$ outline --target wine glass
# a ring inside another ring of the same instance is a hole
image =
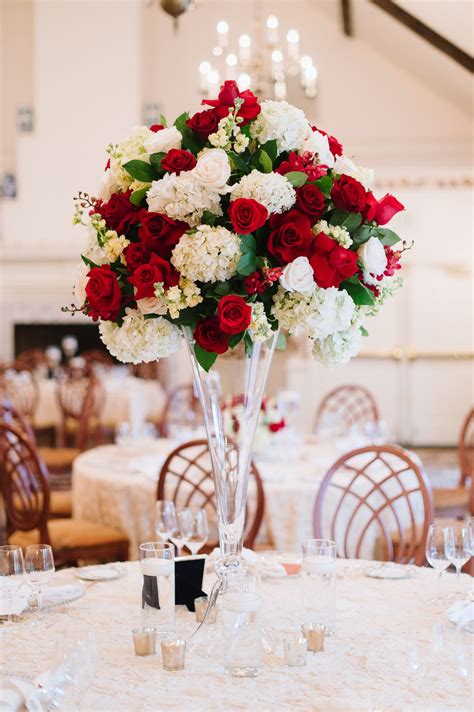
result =
[[[438,581],[440,581],[442,574],[449,566],[450,562],[447,557],[445,544],[446,536],[446,529],[441,526],[435,525],[431,525],[428,532],[425,551],[427,561],[438,573]],[[439,604],[443,600],[439,598],[430,600],[428,604]]]
[[[0,597],[3,598],[5,593],[9,600],[8,613],[8,625],[13,624],[13,599],[15,594],[24,582],[24,562],[22,548],[16,545],[4,545],[0,547]]]
[[[41,544],[36,545],[27,545],[25,552],[25,566],[28,582],[32,591],[32,595],[30,598],[30,607],[40,609],[42,602],[42,588],[49,583],[55,571],[54,557],[51,545]]]
[[[457,576],[456,579],[458,585],[462,566],[471,558],[471,544],[469,534],[469,527],[464,524],[456,524],[446,528],[445,541],[446,556],[450,562],[454,564]]]
[[[185,543],[180,527],[178,515],[179,513],[173,505],[173,509],[168,510],[165,515],[165,520],[168,525],[168,537],[175,546],[176,548],[178,557],[182,555],[182,551]]]
[[[184,539],[184,543],[190,551],[192,555],[196,555],[202,547],[206,544],[209,533],[209,528],[206,511],[203,509],[184,508],[179,513],[178,517],[181,531]]]
[[[170,515],[175,509],[173,501],[167,500],[158,500],[156,503],[155,532],[161,541],[166,542],[170,537]]]

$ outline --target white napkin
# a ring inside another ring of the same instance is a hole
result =
[[[287,576],[287,572],[283,565],[279,563],[276,559],[272,559],[271,557],[261,557],[258,563],[258,568],[262,576],[266,578],[283,578]]]
[[[463,600],[464,601],[456,601],[451,607],[446,610],[446,615],[451,622],[462,627],[474,622],[474,602],[467,601]]]
[[[0,680],[0,712],[19,712],[26,709],[26,701],[35,691],[35,686],[17,677],[2,677]]]

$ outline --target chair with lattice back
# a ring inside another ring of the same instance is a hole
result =
[[[315,417],[314,432],[321,432],[327,429],[343,432],[348,432],[355,427],[365,432],[368,427],[377,425],[379,418],[378,408],[372,395],[365,387],[355,384],[338,386],[326,394],[319,406]]]
[[[203,551],[210,551],[218,545],[217,532],[217,519],[215,489],[212,474],[211,460],[207,441],[203,439],[183,443],[170,453],[162,467],[159,478],[157,492],[157,500],[165,499],[173,501],[177,507],[193,507],[206,509],[209,521],[211,537]],[[253,548],[257,536],[262,522],[265,503],[263,485],[258,471],[255,465],[251,462],[249,481],[249,494],[247,498],[247,505],[244,532],[244,547]]]
[[[37,380],[29,366],[19,361],[14,361],[0,366],[0,397],[7,399],[11,402],[16,410],[32,425],[34,421],[34,415],[36,411],[39,400],[39,388]]]
[[[328,538],[337,542],[339,555],[349,558],[370,558],[423,565],[425,558],[424,547],[429,526],[433,518],[433,504],[430,484],[421,468],[404,449],[389,445],[359,448],[344,455],[329,469],[320,486],[316,499],[313,518],[314,533],[317,538]]]
[[[192,384],[184,384],[173,389],[169,395],[162,416],[160,426],[160,432],[163,437],[171,437],[180,428],[192,428],[201,425],[205,425],[199,400],[195,394],[194,389]]]
[[[433,490],[435,513],[443,517],[462,518],[468,513],[474,516],[474,408],[471,408],[462,422],[458,443],[459,481],[457,487],[443,488],[436,488]]]

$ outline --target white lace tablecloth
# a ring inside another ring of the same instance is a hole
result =
[[[101,378],[105,394],[105,401],[100,420],[105,424],[117,424],[125,422],[139,426],[143,424],[147,418],[158,420],[164,408],[166,397],[162,387],[157,381],[147,381],[131,376],[116,375],[113,371],[109,374],[104,374]],[[39,400],[34,419],[35,427],[42,427],[57,426],[61,421],[61,414],[57,397],[58,385],[54,379],[39,379]]]
[[[139,622],[141,579],[137,562],[126,564],[126,578],[90,585],[83,599],[39,614],[40,625],[28,625],[29,617],[19,624],[16,633],[2,636],[2,674],[23,676],[32,680],[52,665],[59,639],[74,629],[85,635],[90,629],[96,633],[99,654],[94,682],[87,690],[78,708],[82,711],[133,712],[160,710],[203,712],[230,710],[341,712],[402,712],[468,712],[473,708],[469,672],[469,634],[455,631],[446,621],[440,608],[426,606],[427,599],[457,587],[453,575],[447,575],[438,585],[436,573],[427,569],[417,569],[414,578],[402,580],[376,580],[365,577],[362,572],[368,562],[338,560],[336,635],[326,640],[325,651],[308,657],[305,668],[284,667],[281,643],[286,625],[301,598],[301,578],[278,582],[262,581],[263,621],[277,642],[276,653],[264,656],[262,673],[255,679],[235,679],[225,676],[220,663],[187,654],[185,671],[170,673],[162,669],[161,656],[134,657],[131,631]],[[187,640],[195,628],[194,615],[180,608],[177,614],[177,634]],[[459,662],[463,653],[468,669],[467,678],[461,674]],[[417,672],[409,661],[415,659],[420,663]]]

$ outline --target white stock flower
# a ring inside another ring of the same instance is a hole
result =
[[[303,111],[284,101],[265,100],[261,104],[261,112],[250,125],[251,136],[263,144],[270,140],[276,140],[278,152],[300,150],[308,134],[308,122]]]
[[[154,135],[147,126],[135,126],[129,136],[122,140],[118,144],[113,150],[111,155],[120,160],[121,165],[133,159],[145,160],[146,158],[147,151],[144,145],[148,138]]]
[[[104,171],[100,183],[99,192],[98,196],[101,201],[108,202],[113,194],[119,191],[123,184],[119,179],[117,169],[111,167]]]
[[[154,361],[162,357],[166,357],[180,349],[181,341],[181,333],[179,329],[168,321],[161,317],[154,319],[146,319],[139,311],[132,309],[127,309],[121,326],[109,321],[102,321],[99,326],[100,337],[110,353],[120,361],[127,363],[138,363]]]
[[[333,167],[333,173],[340,175],[345,174],[359,181],[366,189],[370,189],[374,181],[374,171],[371,169],[356,165],[348,156],[338,156]]]
[[[74,271],[73,292],[74,298],[76,302],[76,306],[82,307],[85,302],[86,298],[86,292],[85,290],[89,279],[88,275],[89,269],[84,263],[81,263]]]
[[[352,358],[358,354],[360,350],[362,339],[359,323],[356,323],[346,330],[337,332],[322,339],[315,340],[312,352],[314,358],[326,366],[332,368],[345,365]]]
[[[313,225],[312,232],[316,235],[322,232],[330,237],[343,247],[347,249],[351,246],[353,242],[349,232],[343,226],[333,226],[328,224],[324,219]]]
[[[222,215],[219,192],[208,189],[202,185],[192,173],[192,171],[182,172],[179,176],[175,173],[167,174],[160,180],[153,182],[147,194],[148,207],[151,212],[164,213],[170,218],[188,223],[192,228],[199,224],[204,212],[208,211],[216,215]]]
[[[232,201],[238,198],[250,198],[255,200],[266,207],[269,213],[283,213],[290,209],[293,205],[296,199],[296,194],[294,188],[285,177],[276,173],[263,173],[253,169],[250,174],[243,176],[239,182],[232,188],[231,199]]]
[[[336,332],[349,328],[355,313],[355,305],[352,299],[346,291],[340,291],[333,287],[326,289],[316,288],[312,291],[304,293],[292,292],[287,292],[280,286],[274,298],[272,313],[279,322],[280,326],[297,336],[305,333],[312,339],[319,339],[324,338]]]
[[[255,302],[252,306],[252,318],[248,330],[254,342],[259,342],[267,340],[274,333],[272,330],[265,313],[263,302]]]
[[[149,136],[144,142],[144,147],[147,153],[150,154],[161,152],[167,153],[171,149],[181,149],[182,136],[178,129],[174,126],[171,127],[162,129],[156,132],[149,131]]]
[[[314,273],[313,269],[307,257],[303,256],[299,256],[285,267],[279,281],[282,287],[289,292],[298,292],[302,293],[311,291],[315,288]]]
[[[384,247],[378,238],[373,235],[369,240],[360,246],[357,251],[358,257],[363,266],[364,281],[366,281],[366,275],[371,277],[382,275],[386,268],[387,264],[387,259]]]
[[[115,231],[107,231],[106,235],[107,239],[104,245],[104,252],[109,262],[112,263],[116,261],[122,254],[124,250],[131,242],[123,235],[119,237]]]
[[[330,169],[334,164],[334,157],[331,151],[330,152],[328,137],[322,134],[318,131],[313,131],[309,125],[309,132],[299,151],[300,154],[307,152],[318,154],[319,163],[328,166]]]
[[[106,264],[109,262],[103,248],[98,244],[96,228],[89,224],[87,234],[87,245],[83,253],[85,257],[96,265],[101,265]]]
[[[206,149],[199,157],[196,166],[191,172],[198,182],[204,187],[208,189],[214,190],[222,194],[230,192],[231,188],[227,183],[231,174],[231,169],[228,157],[225,151],[220,148]]]
[[[180,239],[172,253],[171,262],[181,275],[192,282],[209,282],[224,281],[233,277],[236,273],[238,262],[241,256],[241,246],[240,238],[234,233],[223,227],[213,227],[201,224],[194,233],[185,233]]]

